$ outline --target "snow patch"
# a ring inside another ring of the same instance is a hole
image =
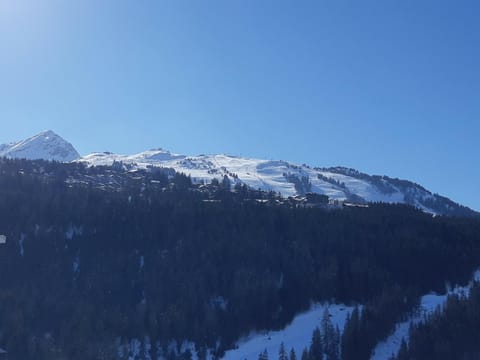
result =
[[[76,236],[81,236],[83,233],[83,227],[78,227],[71,224],[70,224],[66,232],[65,233],[65,238],[70,241],[71,240]]]
[[[260,333],[253,333],[237,343],[237,348],[232,350],[227,351],[222,359],[225,360],[257,360],[259,354],[266,349],[270,357],[276,358],[282,341],[288,351],[293,347],[299,359],[304,348],[310,345],[312,333],[316,327],[320,327],[322,317],[327,307],[333,326],[343,330],[348,313],[350,315],[354,308],[341,304],[313,304],[310,310],[295,317],[293,321],[285,329],[278,331],[267,331]]]
[[[217,308],[222,310],[225,311],[227,310],[228,302],[223,296],[218,296],[211,299],[210,302],[212,308]]]
[[[72,269],[74,274],[78,274],[80,271],[80,257],[78,253],[73,260]]]
[[[477,270],[472,277],[472,281],[466,286],[455,286],[453,289],[449,289],[446,293],[441,295],[433,293],[422,296],[420,303],[419,309],[407,320],[397,324],[392,334],[385,340],[379,343],[375,348],[371,357],[371,360],[388,360],[392,355],[397,355],[403,339],[408,343],[409,337],[409,331],[410,325],[414,325],[419,323],[427,316],[435,311],[439,307],[443,307],[445,304],[449,295],[457,294],[458,295],[468,295],[474,281],[480,281],[480,270]]]
[[[23,257],[24,255],[24,248],[25,234],[22,233],[20,236],[19,243],[19,248],[20,256]]]

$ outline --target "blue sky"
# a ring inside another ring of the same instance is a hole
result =
[[[160,147],[184,154],[222,153],[287,160],[321,166],[344,165],[367,172],[411,179],[431,189],[480,210],[480,174],[478,143],[480,132],[480,3],[476,1],[409,0],[345,1],[220,0],[197,1],[55,0],[1,0],[0,5],[0,143],[23,138],[46,129],[52,129],[72,142],[82,154],[107,150],[125,154]]]

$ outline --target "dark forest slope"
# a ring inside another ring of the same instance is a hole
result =
[[[480,263],[480,223],[474,219],[434,217],[407,206],[373,205],[369,208],[352,208],[330,211],[282,202],[272,193],[253,192],[242,186],[230,192],[228,181],[201,187],[192,185],[189,178],[167,169],[130,172],[119,163],[111,167],[87,168],[82,165],[2,159],[0,163],[0,233],[8,237],[7,243],[0,246],[0,345],[7,347],[13,359],[117,359],[118,355],[114,345],[117,339],[148,336],[163,345],[174,339],[189,339],[201,346],[217,349],[219,355],[240,336],[251,329],[281,327],[313,300],[330,300],[366,303],[379,310],[375,315],[378,337],[404,311],[414,305],[418,294],[443,288],[446,281],[463,283]],[[399,298],[406,299],[404,308],[392,309],[389,305]]]

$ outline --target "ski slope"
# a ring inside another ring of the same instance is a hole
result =
[[[288,353],[293,347],[299,359],[304,348],[310,346],[312,334],[315,328],[319,327],[325,310],[327,308],[334,327],[338,326],[342,332],[348,315],[353,311],[353,308],[340,304],[314,304],[310,310],[295,317],[291,324],[284,329],[279,331],[269,331],[254,333],[238,342],[236,348],[226,352],[222,360],[257,360],[260,353],[266,349],[270,357],[275,359],[277,357],[281,343],[283,343]]]

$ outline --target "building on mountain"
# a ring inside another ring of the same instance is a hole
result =
[[[321,194],[310,192],[305,194],[306,198],[308,203],[320,205],[326,205],[329,203],[329,199],[328,196]]]
[[[344,201],[342,200],[334,199],[330,198],[328,204],[331,207],[341,208],[343,205]]]
[[[343,202],[343,206],[346,207],[352,207],[363,208],[367,208],[370,206],[367,204],[358,203],[348,202]]]

